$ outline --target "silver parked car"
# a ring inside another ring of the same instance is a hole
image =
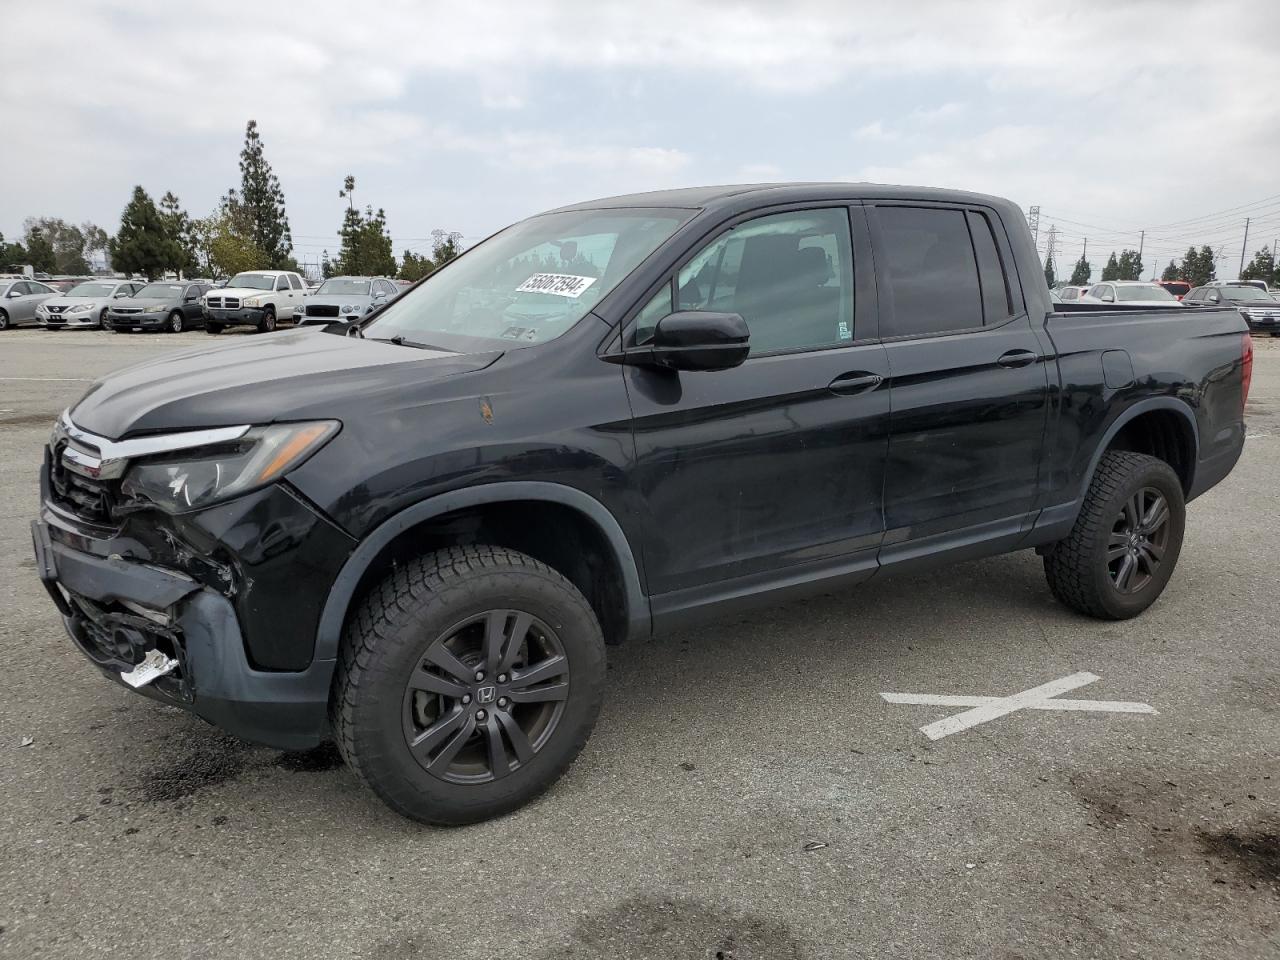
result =
[[[141,282],[111,279],[104,279],[80,283],[64,293],[46,301],[36,308],[36,318],[47,329],[88,328],[103,328],[111,301],[131,297],[144,286]]]
[[[305,300],[305,316],[300,318],[299,325],[313,325],[326,324],[339,320],[349,322],[361,319],[368,313],[388,302],[401,292],[394,282],[385,278],[341,276],[329,278]]]
[[[0,280],[0,330],[36,322],[36,310],[38,306],[58,294],[55,290],[40,281],[25,279],[4,278]]]

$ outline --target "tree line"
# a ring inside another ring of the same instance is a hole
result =
[[[1208,245],[1203,245],[1198,250],[1192,245],[1181,260],[1171,259],[1160,275],[1162,280],[1184,280],[1193,286],[1201,286],[1216,279],[1216,263],[1223,256]],[[1143,263],[1138,251],[1126,248],[1118,254],[1113,250],[1102,270],[1101,281],[1142,279]],[[1264,279],[1272,286],[1280,283],[1280,274],[1272,251],[1263,246],[1241,273],[1242,279]],[[1089,285],[1093,266],[1083,253],[1075,263],[1067,284],[1077,286]],[[1056,264],[1050,255],[1044,265],[1045,278],[1051,288],[1057,285]]]
[[[240,185],[229,189],[208,217],[191,218],[173,191],[166,191],[157,204],[140,184],[134,187],[114,238],[91,222],[76,226],[55,218],[27,218],[22,241],[8,244],[0,233],[0,268],[29,264],[37,271],[71,275],[91,273],[90,260],[104,254],[112,270],[155,279],[171,272],[191,276],[229,276],[252,269],[298,270],[283,190],[266,156],[255,119],[248,122],[239,161]],[[359,210],[354,203],[355,178],[348,175],[338,196],[349,199],[339,231],[342,246],[334,259],[324,252],[321,269],[325,277],[340,274],[397,276],[409,280],[418,280],[460,253],[461,233],[434,230],[430,256],[405,250],[400,265],[396,262],[383,208]]]

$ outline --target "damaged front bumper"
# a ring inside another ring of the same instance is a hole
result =
[[[234,607],[226,597],[182,574],[115,557],[95,557],[51,540],[48,523],[33,520],[32,531],[38,575],[60,611],[71,639],[104,675],[125,686],[121,673],[131,671],[151,649],[177,660],[177,669],[138,689],[138,693],[185,709],[239,737],[282,749],[304,749],[319,744],[327,737],[327,699],[334,661],[314,660],[306,670],[285,672],[257,670],[248,663]]]

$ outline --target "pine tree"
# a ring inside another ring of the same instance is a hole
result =
[[[1119,266],[1116,253],[1113,250],[1109,258],[1102,271],[1101,280],[1105,282],[1120,279],[1119,274]]]
[[[347,275],[370,276],[389,276],[397,272],[391,238],[387,232],[385,211],[380,208],[376,214],[370,206],[366,206],[363,216],[354,204],[355,177],[348,175],[344,180],[343,188],[338,196],[347,198],[349,202],[339,234],[342,239],[342,246],[334,270]]]
[[[50,272],[56,272],[56,255],[53,246],[39,227],[28,229],[26,236],[26,247],[27,261],[35,271]]]
[[[1244,268],[1240,274],[1240,279],[1258,279],[1266,281],[1269,285],[1273,285],[1275,280],[1276,267],[1274,255],[1268,246],[1264,246],[1261,250],[1257,251],[1250,262]]]
[[[120,227],[115,238],[110,243],[110,254],[115,268],[128,274],[140,273],[153,280],[159,277],[181,257],[181,251],[168,234],[166,225],[154,202],[141,186],[135,186],[132,197],[122,214]]]
[[[1143,267],[1142,261],[1137,251],[1130,249],[1125,249],[1120,254],[1117,264],[1117,274],[1115,279],[1133,281],[1140,280]]]
[[[401,267],[399,273],[400,280],[416,281],[430,274],[435,269],[435,265],[430,258],[424,255],[415,254],[409,250],[404,250]]]
[[[1214,279],[1216,275],[1214,252],[1209,245],[1203,245],[1198,252],[1194,247],[1190,247],[1180,266],[1181,277],[1193,286],[1202,286]]]
[[[1070,279],[1071,285],[1080,286],[1087,285],[1090,281],[1092,272],[1090,263],[1082,253],[1081,258],[1076,263]]]
[[[1169,263],[1160,276],[1162,280],[1169,281],[1182,279],[1181,274],[1181,269],[1178,263],[1171,259]]]
[[[1056,287],[1056,273],[1055,266],[1051,253],[1046,259],[1044,267],[1044,274],[1047,285],[1051,288]]]
[[[167,238],[173,242],[173,251],[176,255],[174,262],[166,266],[176,273],[193,274],[198,267],[194,249],[191,220],[178,199],[170,190],[161,199],[158,208]]]
[[[291,263],[292,239],[286,212],[284,195],[277,178],[264,155],[262,142],[258,132],[256,120],[249,120],[246,129],[245,140],[240,159],[241,183],[240,192],[230,191],[227,198],[231,206],[243,207],[251,227],[251,238],[254,246],[266,253],[267,263],[262,266],[280,269]]]

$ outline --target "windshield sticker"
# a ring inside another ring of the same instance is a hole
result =
[[[592,285],[597,278],[571,275],[544,273],[535,273],[516,288],[517,292],[544,293],[576,299]]]

